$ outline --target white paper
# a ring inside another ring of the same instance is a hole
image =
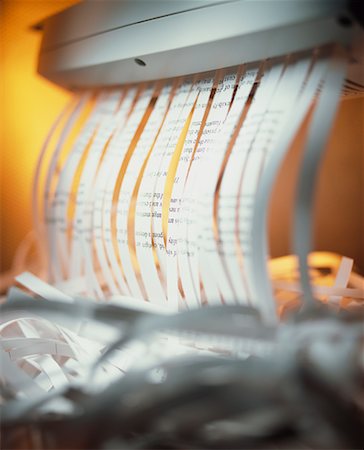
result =
[[[134,233],[134,229],[129,229],[128,221],[130,216],[130,208],[135,206],[131,204],[133,196],[138,194],[133,191],[136,189],[136,184],[144,174],[144,170],[151,152],[153,151],[153,144],[157,138],[162,125],[169,105],[172,88],[172,84],[167,84],[159,93],[157,101],[134,151],[125,172],[119,195],[117,207],[117,229],[118,247],[120,256],[120,260],[131,294],[137,298],[144,298],[136,274],[129,248],[129,235]]]
[[[163,199],[154,197],[154,189],[159,168],[165,151],[176,129],[181,126],[178,119],[187,100],[192,86],[192,82],[188,81],[180,84],[177,88],[170,107],[162,127],[147,163],[137,196],[135,212],[135,238],[136,252],[140,268],[142,280],[144,285],[148,300],[154,303],[165,305],[167,306],[165,289],[162,283],[155,263],[154,248],[154,243],[152,237],[152,204],[155,198],[157,203]]]

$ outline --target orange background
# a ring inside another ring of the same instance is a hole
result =
[[[78,2],[75,0],[0,0],[0,40],[1,44],[0,67],[1,84],[0,117],[1,179],[0,183],[1,223],[0,233],[1,243],[1,272],[9,267],[18,244],[31,228],[31,190],[33,173],[42,143],[53,122],[70,97],[67,91],[53,85],[36,74],[37,59],[41,38],[41,33],[33,31],[29,28],[42,19]]]
[[[0,271],[8,269],[18,244],[31,228],[31,190],[33,174],[40,149],[49,128],[70,97],[68,92],[52,84],[36,74],[37,57],[42,33],[32,32],[29,26],[79,1],[73,0],[0,0],[0,35],[1,49],[0,62],[1,90],[0,109],[1,163],[0,171],[1,223],[0,236],[1,242]],[[364,274],[363,201],[364,97],[341,101],[320,177],[317,193],[315,224],[315,249],[334,251],[354,258],[359,270]],[[290,210],[293,200],[293,184],[299,157],[293,150],[288,157],[282,169],[280,179],[275,190],[272,205],[271,236],[271,255],[276,256],[289,253],[289,229],[292,224]]]

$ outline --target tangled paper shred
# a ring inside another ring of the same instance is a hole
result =
[[[277,327],[265,326],[254,309],[241,306],[224,306],[204,308],[173,315],[149,313],[118,305],[76,300],[72,303],[32,299],[15,289],[9,301],[1,306],[2,363],[1,412],[5,448],[103,448],[107,449],[264,448],[361,448],[363,443],[364,391],[364,346],[363,315],[346,311],[335,311],[323,306],[297,314]]]

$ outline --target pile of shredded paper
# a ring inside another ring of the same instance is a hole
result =
[[[311,257],[317,293],[323,300],[305,308],[295,286],[292,257],[271,261],[273,278],[276,284],[281,321],[278,325],[265,325],[256,309],[240,305],[211,306],[175,314],[145,302],[137,303],[126,298],[101,303],[88,299],[70,298],[28,273],[17,277],[22,288],[12,287],[1,307],[1,424],[4,448],[161,449],[314,448],[363,448],[364,390],[364,340],[362,290],[352,287],[331,289],[336,259],[335,255],[317,254]],[[358,275],[352,274],[352,285],[363,281]],[[288,285],[292,287],[291,292],[278,290]],[[350,300],[337,294],[358,296]],[[31,285],[37,292],[30,292]]]

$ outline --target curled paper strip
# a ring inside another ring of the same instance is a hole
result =
[[[323,143],[333,117],[333,112],[340,90],[346,60],[335,51],[323,50],[201,75],[80,95],[65,113],[65,123],[46,171],[44,213],[37,221],[37,230],[46,229],[50,281],[66,293],[105,299],[126,296],[141,302],[147,301],[171,311],[190,309],[206,304],[249,304],[258,309],[266,322],[277,322],[276,302],[267,268],[268,249],[265,225],[270,193],[278,168],[301,124],[309,113],[313,115],[310,138]],[[325,128],[315,128],[326,106],[329,101],[331,114],[327,119]],[[39,162],[35,186],[39,186],[41,166]],[[34,192],[36,211],[40,209],[38,197]],[[333,77],[331,67],[339,67]],[[303,250],[299,250],[300,261],[303,262]]]

